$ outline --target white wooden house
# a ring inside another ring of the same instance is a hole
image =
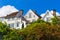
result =
[[[42,17],[38,15],[35,9],[34,11],[30,9],[29,10],[25,15],[24,18],[30,22],[33,22],[39,19],[40,18]]]
[[[22,16],[23,12],[23,10],[20,10],[20,12],[15,12],[10,14],[5,17],[0,17],[1,20],[0,21],[2,21],[2,23],[6,22],[11,28],[20,29],[27,27],[26,26],[26,19]]]
[[[52,22],[51,18],[55,18],[53,17],[56,16],[56,10],[52,10],[54,11],[52,12],[48,10],[47,10],[45,14],[41,19],[47,22]]]

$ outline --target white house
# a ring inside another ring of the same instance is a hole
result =
[[[20,10],[20,12],[15,12],[8,15],[4,17],[0,17],[0,21],[2,21],[2,23],[6,22],[11,28],[20,29],[27,27],[26,26],[26,19],[22,16],[23,12],[23,10]]]
[[[55,14],[57,13],[56,10],[53,10],[52,12],[48,10],[46,12],[41,19],[47,22],[52,22],[51,18],[55,18],[53,17],[58,15]]]
[[[29,11],[25,14],[24,18],[30,22],[33,22],[40,18],[42,17],[38,15],[35,9],[33,12],[30,8]]]

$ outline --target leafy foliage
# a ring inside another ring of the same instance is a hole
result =
[[[56,17],[52,18],[52,24],[57,25],[55,24],[60,24],[60,19],[59,18],[55,16]]]

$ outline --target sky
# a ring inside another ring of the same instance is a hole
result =
[[[60,14],[60,0],[0,0],[0,8],[3,6],[7,5],[11,5],[15,7],[15,8],[19,10],[22,9],[23,9],[25,13],[30,9],[35,10],[37,10],[37,12],[39,15],[45,12],[47,11],[45,10],[51,10],[56,9],[56,12],[57,10]]]

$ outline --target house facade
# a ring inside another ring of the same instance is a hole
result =
[[[23,13],[23,9],[22,11],[21,9],[19,13],[17,12],[12,13],[6,16],[7,17],[2,17],[0,18],[1,20],[0,21],[2,21],[2,23],[6,22],[8,26],[9,25],[11,28],[20,29],[21,29],[26,27],[26,20],[25,19],[22,15]]]
[[[30,9],[29,10],[25,15],[24,18],[30,22],[33,22],[40,18],[42,17],[38,15],[35,9],[34,11]]]
[[[47,22],[52,22],[51,18],[55,18],[53,17],[56,16],[56,10],[53,10],[52,12],[48,10],[47,10],[45,14],[41,19]]]

